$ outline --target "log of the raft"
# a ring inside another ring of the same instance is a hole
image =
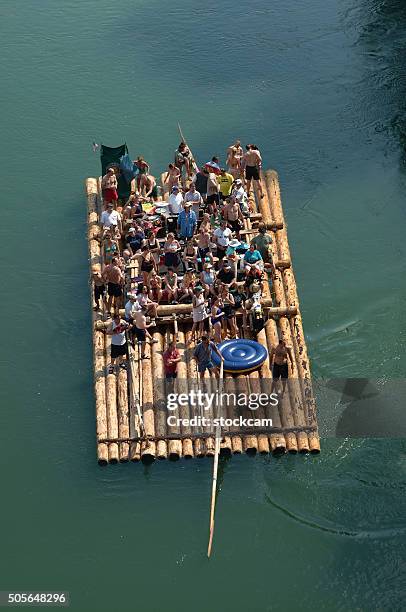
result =
[[[242,437],[242,441],[243,451],[248,454],[256,454],[258,449],[258,441],[256,436],[251,434],[244,434],[244,427],[241,431]],[[249,388],[248,384],[249,378],[245,375],[239,375],[235,377],[236,391],[237,397],[241,394],[246,394]],[[243,417],[251,417],[252,415],[248,413],[248,409],[243,409]]]
[[[189,344],[191,336],[190,330],[188,330],[186,334],[186,339],[189,345],[188,351],[187,370],[189,390],[193,388],[197,391],[199,383],[196,362],[192,359],[192,355],[194,350],[194,344],[192,345]],[[206,446],[204,438],[194,438],[193,441],[193,446],[194,456],[200,458],[206,456]],[[201,427],[197,430],[197,433],[204,433]],[[196,413],[201,416],[201,411],[197,408]]]
[[[94,331],[93,336],[94,362],[94,372],[95,380],[94,384],[95,392],[96,416],[96,432],[98,440],[108,438],[107,416],[106,399],[106,370],[105,347],[105,334],[100,331]],[[105,443],[98,443],[97,448],[97,454],[99,465],[105,465],[108,463],[108,445]]]
[[[280,420],[284,428],[290,428],[294,427],[294,421],[291,409],[289,394],[287,390],[281,399],[280,397],[278,409],[279,409]],[[272,348],[277,346],[279,340],[276,323],[272,320],[267,320],[265,327],[265,331],[267,339],[268,351],[271,352]],[[297,452],[297,443],[295,434],[289,431],[285,436],[287,450],[292,453]]]
[[[117,379],[117,397],[118,419],[118,431],[120,439],[128,439],[130,435],[129,428],[129,415],[128,392],[128,388],[127,371],[120,369]],[[129,459],[129,442],[120,442],[119,447],[119,458],[120,462],[127,462]]]
[[[314,431],[307,433],[308,437],[310,452],[315,453],[320,452],[320,443],[317,426],[316,405],[312,386],[310,368],[306,345],[304,337],[301,318],[298,314],[290,323],[292,335],[296,356],[298,371],[300,377],[303,399],[306,410],[306,419],[307,425],[314,428]]]
[[[261,387],[258,369],[249,374],[250,392],[259,396],[261,392]],[[262,454],[269,454],[269,448],[268,435],[261,433],[256,436],[257,438],[258,452]],[[266,416],[263,409],[260,405],[254,412],[250,411],[251,413],[251,418],[257,419],[262,419]]]
[[[188,368],[189,366],[188,362],[190,358],[189,351],[185,348],[190,332],[185,333],[177,328],[177,336],[179,344],[182,348],[182,358],[178,365],[178,379],[184,380],[187,386],[191,387],[191,381],[189,378]],[[192,439],[191,437],[182,439],[182,454],[185,459],[189,459],[194,457],[194,452]],[[191,415],[189,405],[180,406],[179,413],[180,418],[185,419],[190,419]],[[189,425],[182,425],[181,430],[183,435],[187,435],[191,433],[191,429]]]
[[[141,458],[145,461],[152,461],[156,455],[156,445],[154,441],[150,439],[155,437],[154,406],[151,360],[151,345],[147,342],[145,349],[145,353],[146,359],[143,359],[141,363],[142,379],[142,405],[143,421],[147,439],[141,443]]]
[[[116,373],[107,374],[106,383],[106,402],[107,412],[108,434],[109,439],[118,439],[118,427],[117,404],[117,386]],[[117,463],[119,459],[119,451],[117,442],[109,442],[109,463]]]
[[[282,222],[282,218],[277,218],[272,216],[271,208],[266,197],[266,193],[264,192],[265,197],[261,198],[256,187],[255,188],[255,194],[256,198],[257,206],[262,217],[262,221],[267,225],[271,226],[277,223]]]
[[[278,175],[276,171],[272,170],[266,170],[264,174],[262,183],[263,189],[265,181],[265,188],[268,196],[269,204],[271,215],[273,219],[284,222],[285,221],[281,199],[280,189]]]
[[[269,358],[267,358],[262,365],[260,369],[261,391],[269,396],[271,394],[272,380],[272,373],[269,366]],[[274,433],[269,436],[269,440],[271,451],[276,454],[284,453],[286,450],[286,442],[283,434]],[[278,405],[270,405],[264,410],[265,418],[271,418],[273,427],[282,428],[278,407]],[[265,328],[257,334],[257,341],[268,349]]]
[[[158,316],[167,316],[175,314],[188,314],[192,312],[192,305],[188,304],[178,304],[176,305],[170,304],[166,305],[159,305],[157,311]],[[271,299],[265,298],[261,301],[262,307],[268,309],[269,316],[293,316],[298,311],[294,308],[274,307],[273,308]]]
[[[108,435],[106,398],[106,341],[105,334],[101,331],[93,330],[93,353],[94,375],[95,402],[96,414],[96,432],[97,440],[106,439]],[[87,199],[88,217],[89,229],[91,223],[97,216],[97,197],[98,191],[96,179],[88,178],[85,185]],[[98,269],[101,270],[100,259],[100,246],[97,241],[92,239],[92,236],[89,230],[89,238],[88,242],[89,252],[89,258]],[[97,447],[97,454],[99,465],[106,465],[109,459],[107,443],[98,442]],[[97,322],[100,318],[100,313],[93,313],[93,322]],[[93,306],[94,284],[91,283],[91,303]]]
[[[164,372],[162,355],[163,353],[163,339],[161,333],[155,332],[152,337],[158,342],[152,345],[152,361],[153,383],[154,408],[155,416],[155,427],[156,435],[158,439],[156,445],[156,455],[158,459],[166,459],[168,454],[166,441],[167,425],[167,415]]]
[[[138,344],[134,350],[130,344],[129,346],[130,378],[130,436],[134,438],[136,437],[140,437],[144,434],[142,419],[142,384],[141,386],[142,378],[140,374],[141,369],[140,364],[140,349]],[[141,458],[141,441],[132,441],[130,445],[130,460],[137,463]]]
[[[293,413],[294,423],[297,428],[306,427],[306,423],[305,408],[303,400],[301,386],[295,354],[295,350],[289,322],[286,318],[282,317],[279,321],[279,326],[282,336],[286,342],[286,345],[291,348],[293,359],[292,369],[288,381],[288,389],[292,413]],[[298,447],[298,451],[303,453],[309,451],[309,443],[307,435],[305,431],[298,431],[296,435]]]
[[[178,364],[178,378],[175,380],[173,388],[171,380],[166,381],[166,395],[172,392],[179,394],[185,392],[186,378],[184,375],[184,342],[180,342],[178,336],[178,342],[177,347],[180,354],[181,360]],[[180,439],[170,439],[168,442],[168,455],[170,460],[178,460],[182,455],[182,443]],[[167,433],[172,436],[181,434],[181,428],[177,425],[170,425],[167,422]],[[170,411],[167,416],[174,416],[178,418],[182,418],[181,415],[184,407],[179,406],[179,411]],[[169,333],[167,339],[169,341]]]

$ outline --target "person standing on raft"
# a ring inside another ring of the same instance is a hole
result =
[[[109,367],[108,373],[110,374],[114,373],[115,360],[119,359],[119,366],[126,370],[126,365],[123,361],[123,359],[127,354],[127,346],[126,331],[132,326],[128,322],[122,319],[119,314],[116,314],[107,330],[106,334],[111,335],[111,364]]]
[[[285,340],[281,339],[280,338],[279,343],[276,347],[273,347],[269,356],[271,370],[273,379],[272,383],[271,394],[277,381],[282,380],[282,394],[284,394],[289,374],[288,359],[292,370],[293,366],[293,360],[291,348],[286,346]]]
[[[141,346],[141,359],[149,359],[149,357],[145,355],[146,340],[148,336],[151,345],[158,342],[158,340],[153,338],[147,329],[156,325],[152,322],[147,325],[146,319],[146,315],[147,309],[144,305],[139,309],[135,309],[133,312],[133,318],[134,322],[133,327],[135,337],[137,341]]]
[[[204,379],[205,370],[208,370],[210,377],[215,376],[219,379],[219,369],[214,364],[212,357],[213,351],[217,354],[222,362],[224,362],[224,358],[214,342],[210,340],[208,336],[205,333],[201,338],[201,342],[196,347],[194,351],[193,356],[197,363],[197,368],[199,373],[200,379]]]
[[[260,194],[261,200],[264,196],[260,179],[260,175],[262,164],[262,158],[260,153],[256,146],[257,145],[247,144],[246,147],[246,152],[243,158],[243,165],[245,169],[245,177],[247,184],[247,193],[249,194],[251,190],[251,181],[254,180],[254,183],[257,187]]]
[[[114,168],[110,167],[105,174],[102,179],[102,190],[103,202],[106,204],[112,202],[116,205],[118,199],[117,184],[117,180]]]
[[[124,284],[124,275],[118,264],[119,263],[117,258],[113,257],[112,262],[105,267],[102,274],[103,279],[107,282],[108,299],[107,304],[107,311],[109,313],[114,301],[114,309],[117,310],[120,305],[121,298],[123,294],[122,288]]]

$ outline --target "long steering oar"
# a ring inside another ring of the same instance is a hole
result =
[[[223,361],[221,361],[220,369],[219,388],[217,407],[217,420],[215,432],[215,449],[213,469],[212,489],[211,500],[210,525],[209,541],[207,555],[210,558],[214,533],[216,497],[217,489],[217,480],[219,456],[220,452],[221,428],[219,423],[221,400],[223,381]]]

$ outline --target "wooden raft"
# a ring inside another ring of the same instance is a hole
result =
[[[129,369],[107,374],[110,357],[110,339],[105,333],[106,324],[101,313],[93,311],[94,380],[96,412],[97,455],[99,465],[120,462],[161,459],[172,459],[213,456],[215,451],[215,428],[170,427],[167,423],[168,412],[165,403],[168,386],[164,379],[162,354],[169,337],[176,333],[181,359],[178,368],[177,394],[197,387],[197,374],[195,364],[191,357],[195,345],[188,345],[191,327],[188,305],[161,305],[158,310],[158,325],[152,331],[157,344],[147,344],[146,353],[151,359],[141,360],[137,346],[129,351]],[[256,336],[249,330],[244,330],[244,337],[255,339],[270,351],[282,336],[293,353],[293,384],[289,384],[278,406],[256,410],[254,414],[246,408],[243,416],[272,419],[273,426],[264,430],[243,428],[235,430],[226,427],[222,429],[221,452],[230,454],[239,453],[319,453],[320,446],[310,368],[282,206],[278,177],[275,171],[267,170],[261,178],[265,198],[260,199],[256,193],[250,198],[251,216],[244,220],[244,238],[248,243],[257,232],[257,223],[262,220],[273,235],[272,251],[273,261],[277,263],[272,289],[264,282],[263,306],[267,319],[264,329]],[[99,217],[101,209],[100,179],[88,178],[86,184],[88,211],[88,234],[90,267],[102,268]],[[227,392],[269,392],[269,381],[272,377],[268,360],[258,370],[246,375],[225,375],[224,386]],[[188,406],[182,406],[178,416],[185,419],[194,416]],[[138,274],[137,265],[130,267],[129,287]],[[225,417],[233,418],[232,407],[225,408]],[[177,312],[179,316],[175,320],[172,315]]]

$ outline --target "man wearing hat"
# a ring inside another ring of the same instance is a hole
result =
[[[185,202],[184,207],[181,211],[178,216],[178,230],[180,239],[187,240],[192,238],[195,232],[197,224],[197,218],[195,213],[192,209],[192,202]]]
[[[235,287],[237,286],[235,269],[233,270],[229,261],[224,259],[222,266],[217,274],[217,280],[229,288]]]
[[[177,215],[181,212],[183,203],[183,197],[178,185],[174,185],[172,188],[171,193],[168,200],[168,209],[169,213],[173,215]]]
[[[126,246],[130,251],[132,256],[139,251],[145,239],[145,234],[140,225],[135,226],[129,226],[128,233],[126,239]]]

